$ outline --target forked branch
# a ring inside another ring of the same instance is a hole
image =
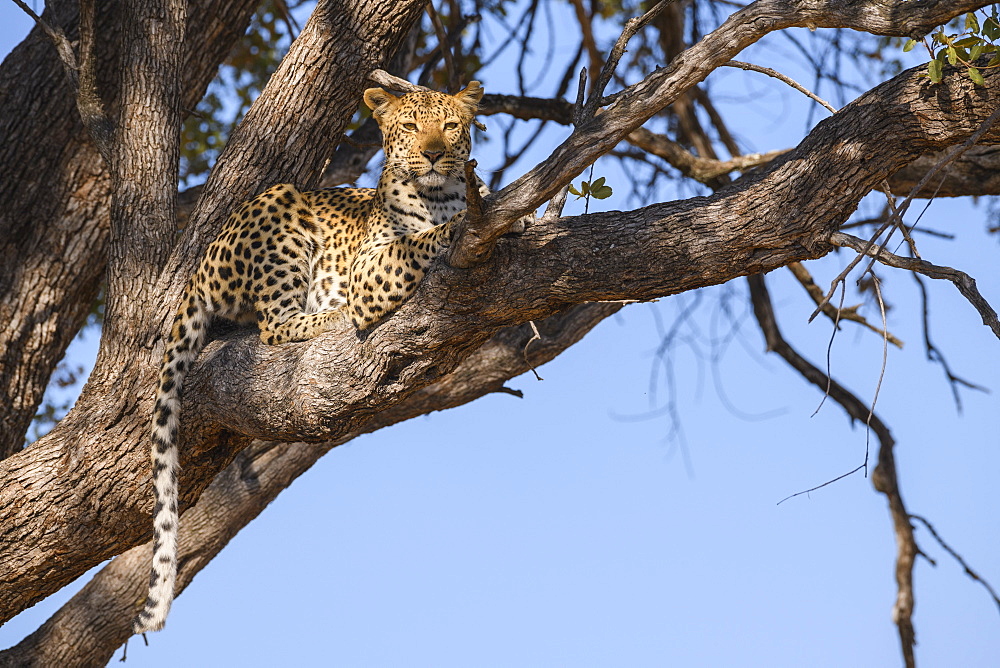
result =
[[[936,279],[943,279],[951,281],[959,291],[976,309],[982,317],[983,324],[989,327],[998,338],[1000,338],[1000,321],[995,310],[978,290],[975,280],[966,273],[951,267],[936,265],[921,259],[902,257],[883,249],[876,248],[872,243],[842,232],[834,232],[829,239],[830,243],[838,246],[851,248],[861,254],[869,256],[888,266],[904,269]]]
[[[112,165],[112,142],[114,125],[107,113],[97,92],[93,51],[94,35],[94,0],[80,0],[80,61],[79,65],[71,44],[63,31],[57,27],[52,26],[35,13],[23,0],[12,0],[40,26],[53,44],[76,96],[76,104],[82,120],[106,165]]]

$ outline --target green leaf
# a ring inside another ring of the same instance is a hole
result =
[[[985,85],[985,81],[982,75],[978,69],[974,67],[968,67],[968,74],[970,78],[975,84],[980,85]]]
[[[908,52],[912,50],[915,46],[917,42],[915,39],[909,39],[904,43],[903,50],[904,52]]]
[[[592,194],[595,198],[600,199],[605,199],[609,197],[613,194],[613,189],[609,186],[603,185],[599,187],[592,190]]]
[[[983,49],[983,44],[979,43],[971,48],[969,58],[970,62],[976,61],[982,55]]]
[[[600,177],[591,183],[591,191],[596,190],[604,186],[605,182],[605,177]]]
[[[568,188],[569,193],[574,195],[578,197],[582,197],[585,195],[579,191],[571,184]]]
[[[928,76],[933,83],[939,83],[942,79],[942,65],[941,60],[935,59],[928,62]]]
[[[971,12],[966,15],[965,24],[965,28],[966,30],[977,34],[980,30],[978,19],[974,13]]]
[[[952,46],[947,47],[947,56],[949,64],[953,66],[958,64],[958,57],[957,50]]]
[[[994,41],[1000,37],[1000,24],[996,17],[991,17],[986,20],[983,26],[982,32],[989,40]]]
[[[993,68],[1000,64],[1000,54],[996,54],[987,64],[987,67]]]

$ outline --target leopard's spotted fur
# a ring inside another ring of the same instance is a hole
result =
[[[385,164],[376,189],[342,188],[303,192],[288,184],[275,186],[236,209],[188,282],[165,349],[153,418],[151,455],[155,492],[153,561],[148,599],[132,625],[136,634],[162,628],[173,598],[177,566],[178,493],[178,419],[184,377],[205,344],[209,321],[218,317],[239,321],[256,320],[263,343],[274,344],[312,339],[348,316],[359,331],[369,329],[412,294],[432,261],[451,238],[453,218],[466,207],[465,165],[470,149],[470,129],[483,89],[474,81],[456,95],[417,91],[398,98],[379,88],[368,89],[363,96],[384,134]]]

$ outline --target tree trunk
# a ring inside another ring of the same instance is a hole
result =
[[[93,306],[104,276],[110,236],[110,175],[79,119],[73,92],[52,44],[38,27],[0,64],[0,136],[18,139],[0,142],[0,164],[4,164],[4,178],[0,180],[0,321],[7,323],[0,331],[0,459],[19,451],[52,372]],[[255,0],[202,0],[192,3],[183,56],[183,107],[194,109],[227,53],[246,27],[256,5]],[[113,114],[117,108],[121,4],[115,1],[97,3],[95,53],[99,91]],[[77,39],[78,2],[59,0],[47,3],[44,19]]]

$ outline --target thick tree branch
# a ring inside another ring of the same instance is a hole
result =
[[[184,476],[181,483],[184,505],[189,505],[250,439],[325,441],[344,438],[457,367],[500,328],[543,317],[584,301],[652,298],[714,284],[828,253],[830,235],[851,215],[860,199],[893,171],[919,154],[959,143],[973,133],[996,106],[1000,75],[989,74],[982,88],[951,74],[935,87],[912,70],[875,89],[820,124],[794,151],[710,197],[652,205],[638,210],[559,219],[530,228],[522,237],[500,242],[490,261],[464,272],[439,262],[412,300],[362,341],[346,328],[304,343],[263,347],[255,335],[238,333],[208,347],[189,378],[183,435]],[[2,619],[99,561],[147,539],[147,497],[135,491],[148,480],[146,432],[152,392],[152,361],[141,359],[142,372],[92,397],[32,450],[1,465],[6,485],[0,492],[0,523],[16,539],[0,541],[0,559],[12,569],[0,575],[0,584],[14,599],[0,603]],[[218,169],[210,188],[229,183],[235,192],[206,194],[161,284],[164,320],[209,233],[216,200],[243,197],[245,184],[265,171],[237,180],[234,165]],[[257,134],[276,127],[263,122],[267,105],[248,115],[248,126],[234,138],[238,156],[257,155],[258,145],[246,146],[248,136],[265,144],[260,161],[240,162],[240,166],[268,164],[267,158],[317,166],[315,155],[275,157],[270,140]],[[60,519],[45,532],[31,532],[36,507],[60,508]],[[307,93],[321,96],[330,92],[328,74],[320,70]],[[549,185],[535,186],[529,178],[519,196],[542,201]],[[261,97],[291,115],[307,111],[276,96]],[[616,132],[607,112],[587,125]],[[94,434],[84,448],[74,445],[80,434]],[[86,529],[86,548],[71,536]],[[353,73],[336,71],[340,88]],[[996,144],[1000,136],[992,130],[983,141]],[[325,61],[316,54],[310,74]],[[362,88],[360,77],[347,88]],[[31,497],[31,508],[17,501]]]
[[[0,160],[6,171],[0,182],[0,319],[7,324],[0,332],[0,459],[19,450],[51,374],[94,303],[105,269],[109,235],[110,179],[106,161],[101,160],[82,125],[72,90],[51,45],[37,27],[0,65],[0,135],[19,139],[0,143]],[[248,0],[200,0],[187,25],[188,40],[184,42],[183,105],[193,109],[221,62],[248,22],[256,3]],[[113,111],[117,109],[118,25],[120,8],[117,2],[101,2],[93,21],[99,37],[91,58],[98,75],[97,86]],[[78,21],[76,0],[57,0],[46,3],[45,19],[73,37]],[[59,174],[61,178],[39,178],[39,174]]]
[[[367,71],[384,65],[405,38],[422,8],[422,1],[346,3],[322,1],[281,66],[227,146],[164,273],[155,285],[145,286],[142,294],[158,297],[144,342],[120,359],[131,361],[105,374],[93,373],[74,410],[48,435],[27,451],[2,463],[0,476],[10,475],[2,491],[20,499],[0,507],[0,552],[25,540],[48,546],[36,552],[21,552],[0,575],[0,616],[3,620],[69,582],[91,565],[145,540],[149,523],[148,422],[160,351],[160,332],[166,331],[184,284],[229,209],[261,185],[292,179],[306,184],[310,174],[317,178],[330,146],[329,137],[338,137],[357,106]],[[219,440],[214,461],[188,471],[191,484],[186,500],[193,500],[245,441],[229,436]],[[31,504],[22,503],[28,497],[48,508],[78,508],[84,515],[67,514],[42,536],[31,529]],[[35,498],[27,489],[44,490],[47,501]],[[86,479],[102,488],[83,493]],[[78,538],[80,530],[89,532],[85,541]],[[16,574],[35,573],[24,580]],[[113,460],[115,472],[105,469]]]
[[[240,453],[230,466],[217,476],[187,513],[181,526],[179,585],[182,591],[225,545],[278,495],[333,447],[361,434],[353,433],[338,441],[318,444],[256,442]],[[151,551],[151,542],[132,549],[116,558],[36,631],[15,646],[0,653],[0,665],[104,665],[115,650],[132,635],[131,620],[147,592],[146,579]],[[525,326],[503,330],[443,379],[410,396],[407,400],[366,425],[365,433],[420,415],[460,406],[488,393],[503,391],[504,383],[528,370],[529,364],[522,352],[533,331]],[[592,327],[621,308],[620,304],[588,304],[558,314],[539,324],[545,336],[531,348],[530,364],[534,366],[544,364],[581,339]],[[66,637],[78,638],[73,644],[62,641]]]
[[[187,5],[185,0],[123,0],[123,53],[120,76],[122,90],[115,141],[109,152],[112,168],[111,235],[108,266],[105,317],[101,346],[96,366],[98,372],[121,369],[121,360],[131,357],[130,352],[149,339],[149,332],[143,327],[157,300],[157,296],[148,294],[145,289],[154,283],[175,239],[176,233],[175,202],[179,175],[181,107],[181,73]]]
[[[547,159],[499,192],[488,196],[486,206],[489,213],[474,234],[460,234],[451,253],[464,266],[488,257],[492,244],[507,231],[512,221],[535,210],[598,158],[612,149],[630,133],[745,48],[770,32],[792,27],[810,27],[849,28],[874,34],[899,36],[922,35],[953,17],[991,3],[978,0],[931,0],[919,3],[878,0],[758,0],[729,17],[721,26],[675,58],[669,65],[622,91],[605,111],[578,127]]]
[[[999,195],[1000,191],[1000,148],[993,146],[974,146],[953,161],[945,171],[934,178],[921,190],[916,192],[913,196],[920,198]],[[895,172],[888,180],[892,193],[897,195],[908,196],[927,173],[945,157],[945,151],[922,156]]]
[[[970,81],[954,75],[935,88],[912,70],[870,92],[819,125],[802,144],[763,173],[747,176],[711,197],[653,205],[629,213],[611,212],[563,219],[529,228],[522,237],[501,242],[491,261],[466,272],[438,263],[414,298],[359,344],[354,331],[334,332],[305,343],[271,347],[261,345],[255,335],[235,335],[207,347],[189,378],[184,426],[182,497],[188,506],[249,439],[323,441],[343,438],[424,386],[451,371],[501,327],[540,318],[585,301],[656,298],[770,269],[828,253],[830,235],[853,213],[858,201],[898,165],[925,151],[959,143],[974,132],[994,109],[1000,75],[990,75],[974,97]],[[6,485],[0,492],[0,526],[11,527],[24,539],[3,541],[0,556],[11,568],[17,594],[2,614],[10,614],[60,578],[51,571],[55,562],[66,578],[113,554],[147,539],[146,495],[134,493],[135,481],[148,477],[145,436],[153,383],[128,388],[138,400],[106,402],[87,416],[87,428],[76,424],[72,414],[31,451],[3,463]],[[32,509],[14,501],[26,494],[25,484],[36,492],[35,504],[61,508],[63,522],[48,532],[32,532]],[[97,431],[96,439],[69,468],[38,474],[63,456],[67,435]],[[88,553],[67,552],[59,533],[89,526]],[[78,497],[100,501],[100,514],[71,500]],[[97,477],[89,473],[91,465],[105,467],[108,460],[116,463]],[[983,141],[1000,141],[993,130]],[[113,487],[93,489],[113,479]]]

